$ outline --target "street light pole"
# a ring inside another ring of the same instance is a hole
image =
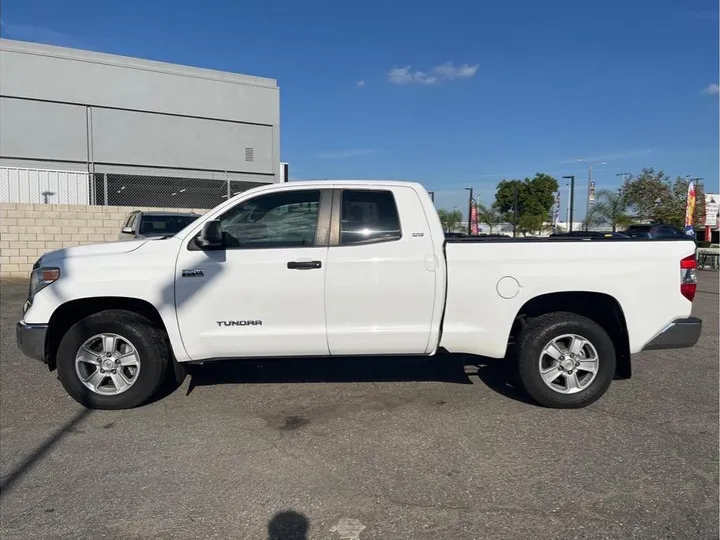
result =
[[[571,187],[569,181],[566,185],[568,189],[568,197],[566,205],[566,222],[569,227],[570,219],[570,206],[569,202],[571,197],[571,193],[570,189]]]
[[[434,191],[430,191],[428,192],[430,196],[433,203],[434,203]]]
[[[591,199],[592,179],[592,171],[593,163],[589,163],[588,174],[587,196],[586,205],[585,231],[589,231],[589,226],[588,221],[590,206]],[[598,165],[605,165],[607,162],[599,162]],[[577,162],[582,163],[585,161],[582,159],[578,159]]]
[[[616,173],[616,176],[621,177],[622,177],[623,184],[624,184],[628,177],[632,176],[632,174],[628,172],[624,172],[622,173]]]
[[[470,187],[468,188],[464,188],[469,191],[468,214],[468,236],[472,235],[472,229],[471,220],[473,204],[473,189],[474,188]]]
[[[573,232],[574,206],[574,193],[575,175],[562,176],[563,179],[570,179],[570,186],[569,209],[569,215],[568,232]]]
[[[592,180],[592,165],[589,165],[588,172],[588,187],[586,205],[586,211],[585,226],[584,228],[586,232],[589,230],[589,217],[590,203]]]

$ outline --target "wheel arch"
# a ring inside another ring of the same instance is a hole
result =
[[[80,320],[90,315],[108,310],[123,310],[135,313],[147,319],[155,327],[167,334],[167,328],[157,308],[146,300],[127,297],[93,297],[72,300],[62,304],[53,312],[48,323],[48,330],[45,342],[46,359],[48,367],[52,372],[57,366],[56,355],[61,341],[69,329]]]
[[[615,345],[617,360],[616,377],[623,378],[630,378],[632,374],[629,338],[626,320],[621,305],[615,297],[605,293],[586,291],[565,291],[539,295],[528,300],[519,310],[514,321],[510,336],[509,345],[513,343],[514,339],[529,320],[538,316],[559,311],[574,313],[583,316],[596,322],[607,332]]]

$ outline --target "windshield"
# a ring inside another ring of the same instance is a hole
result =
[[[167,215],[145,215],[142,219],[139,233],[144,236],[166,236],[176,234],[197,219],[197,216]]]

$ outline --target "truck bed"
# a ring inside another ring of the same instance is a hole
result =
[[[502,357],[514,319],[527,303],[547,295],[599,294],[617,303],[627,321],[631,353],[639,352],[661,330],[675,319],[690,316],[691,303],[680,293],[680,261],[696,252],[692,241],[683,239],[523,238],[468,237],[464,238],[448,238],[444,246],[447,268],[447,286],[445,316],[441,345],[450,351],[480,354],[491,357]]]
[[[553,237],[543,237],[479,236],[467,236],[465,237],[446,237],[446,243],[543,243],[566,242],[634,242],[638,243],[651,242],[694,242],[691,238],[633,238],[611,237],[565,237],[561,236]]]

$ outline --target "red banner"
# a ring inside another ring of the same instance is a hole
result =
[[[478,235],[478,223],[477,206],[473,203],[472,205],[470,219],[470,225],[471,235]]]

